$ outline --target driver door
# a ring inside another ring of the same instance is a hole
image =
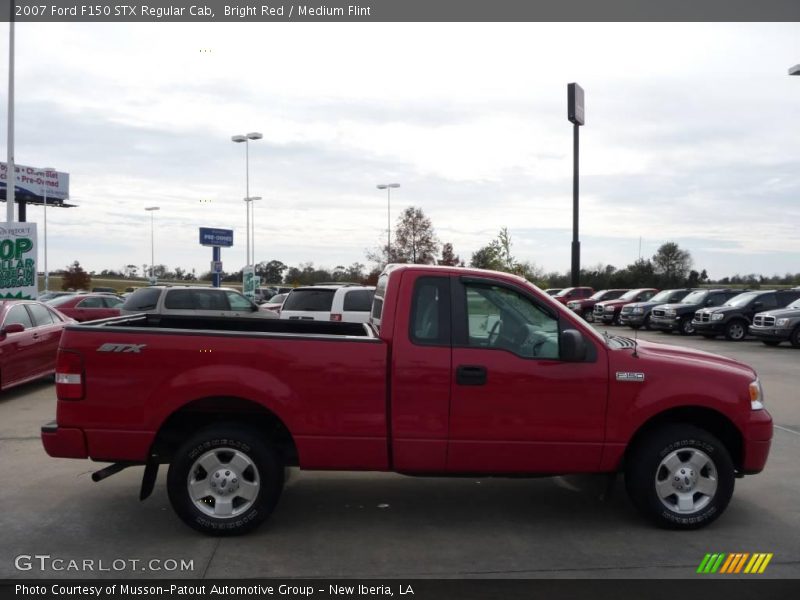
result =
[[[598,467],[602,453],[607,395],[607,365],[605,351],[589,338],[590,351],[585,362],[564,362],[559,359],[559,332],[569,325],[555,308],[524,289],[494,281],[457,277],[454,285],[451,399],[447,463],[447,470],[453,472],[526,472],[533,473],[590,471]]]

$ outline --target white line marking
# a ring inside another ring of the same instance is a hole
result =
[[[800,436],[800,432],[791,429],[778,425],[774,425],[775,428]]]

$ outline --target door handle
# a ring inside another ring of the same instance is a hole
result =
[[[484,366],[476,365],[461,365],[457,367],[456,378],[457,385],[485,385],[487,381],[487,370]]]

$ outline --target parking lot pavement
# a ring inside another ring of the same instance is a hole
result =
[[[605,476],[533,479],[415,478],[379,473],[326,473],[293,471],[277,510],[266,524],[249,537],[211,539],[186,528],[172,512],[166,496],[163,471],[153,496],[143,503],[137,499],[142,468],[132,468],[96,484],[88,476],[102,465],[85,461],[48,458],[39,443],[39,426],[55,416],[54,387],[49,383],[31,384],[0,395],[0,533],[0,578],[170,577],[195,578],[266,577],[491,577],[593,577],[674,578],[697,577],[695,570],[707,552],[770,552],[775,554],[763,577],[783,578],[800,576],[800,402],[796,388],[800,351],[788,348],[768,348],[757,342],[734,343],[644,332],[638,337],[704,349],[737,358],[754,366],[763,379],[768,406],[778,426],[766,472],[737,481],[735,495],[726,513],[713,525],[696,532],[671,532],[653,528],[634,511],[619,480],[607,499],[599,499],[606,488]],[[68,570],[71,561],[91,560],[92,570]],[[193,561],[190,570],[165,570],[183,562]],[[617,334],[632,335],[630,329],[608,328]]]

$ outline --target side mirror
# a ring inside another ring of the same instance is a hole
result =
[[[6,339],[7,334],[23,332],[25,329],[24,325],[18,323],[14,323],[8,325],[0,330],[0,339]]]
[[[763,302],[761,301],[757,301],[753,303],[753,308],[758,308],[763,306]]]
[[[581,362],[586,359],[587,351],[587,345],[583,336],[578,330],[572,329],[564,329],[560,335],[560,354],[561,360],[569,362]]]

